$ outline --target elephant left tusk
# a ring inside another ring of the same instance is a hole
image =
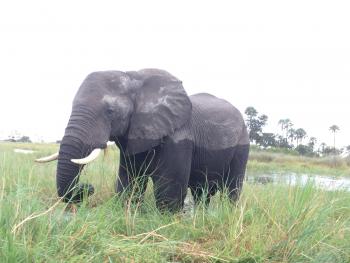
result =
[[[101,151],[101,149],[97,148],[98,149],[94,149],[87,157],[80,159],[71,159],[71,162],[82,165],[85,164],[87,164],[91,162],[96,159],[99,155]]]
[[[51,162],[49,161],[57,160],[59,155],[58,151],[57,153],[52,154],[52,155],[40,158],[35,160],[35,162],[42,163]]]

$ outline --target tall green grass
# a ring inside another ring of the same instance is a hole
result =
[[[118,166],[116,159],[118,152],[114,149],[105,157],[100,157],[98,161],[86,168],[81,177],[81,181],[88,181],[95,186],[97,192],[74,213],[57,199],[55,185],[55,163],[44,165],[33,164],[33,159],[56,150],[57,146],[36,145],[37,152],[33,155],[14,154],[12,150],[13,146],[0,144],[0,262],[350,262],[350,193],[343,191],[328,192],[317,189],[310,183],[305,186],[261,185],[245,184],[241,198],[237,204],[233,205],[225,197],[215,196],[207,210],[202,206],[184,214],[160,214],[156,208],[152,191],[146,191],[145,203],[141,205],[131,204],[115,198],[113,194],[115,171]]]

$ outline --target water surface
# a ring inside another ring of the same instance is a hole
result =
[[[314,175],[302,174],[289,173],[285,174],[275,174],[253,175],[248,175],[246,179],[248,182],[256,184],[284,184],[293,186],[298,185],[303,186],[310,183],[314,184],[318,188],[329,191],[340,190],[345,190],[350,191],[350,178],[340,177],[336,177],[320,175]]]

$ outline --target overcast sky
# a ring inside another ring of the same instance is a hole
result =
[[[33,1],[1,1],[0,9],[0,136],[6,136],[15,130],[35,138],[41,137],[53,141],[62,138],[70,113],[72,100],[80,84],[88,73],[98,70],[135,70],[148,67],[165,69],[181,79],[188,93],[207,92],[228,100],[243,112],[247,106],[254,106],[259,112],[269,116],[269,124],[265,130],[276,133],[280,131],[277,126],[278,119],[291,118],[295,128],[301,127],[321,142],[332,144],[332,136],[328,129],[333,123],[340,127],[337,137],[337,146],[350,145],[350,96],[348,92],[350,84],[350,6],[349,1],[210,1],[85,1]]]

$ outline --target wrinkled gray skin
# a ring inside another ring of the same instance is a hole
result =
[[[95,148],[105,148],[108,140],[115,141],[120,149],[120,161],[119,174],[116,184],[116,192],[131,192],[141,201],[149,176],[154,184],[154,192],[158,209],[174,211],[182,208],[188,187],[190,188],[196,203],[203,198],[208,203],[212,195],[223,187],[227,188],[231,199],[236,201],[241,192],[249,150],[249,142],[245,124],[239,111],[226,101],[205,93],[188,96],[183,88],[181,81],[165,71],[156,69],[146,69],[135,72],[107,71],[91,73],[83,82],[74,99],[72,112],[60,147],[57,170],[57,183],[58,195],[68,202],[80,202],[87,185],[77,185],[82,167],[69,160],[87,156]],[[93,186],[88,186],[89,193],[93,193]]]

